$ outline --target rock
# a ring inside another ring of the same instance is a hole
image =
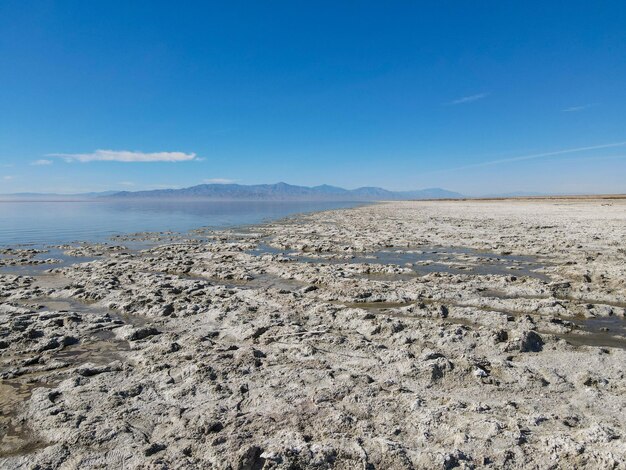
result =
[[[220,432],[224,427],[222,423],[218,421],[212,421],[207,424],[203,429],[203,433],[205,434],[209,434],[216,433]]]
[[[492,335],[493,339],[495,343],[500,343],[504,342],[508,340],[508,333],[506,330],[502,329],[497,329],[499,330],[494,331]]]
[[[167,447],[166,445],[159,443],[153,443],[147,447],[144,451],[144,455],[147,457],[151,456],[166,449]]]
[[[162,307],[160,315],[163,316],[169,316],[173,314],[175,310],[173,304],[167,304]]]
[[[463,468],[474,468],[474,465],[471,464],[471,457],[470,457],[460,450],[456,449],[452,452],[445,455],[443,461],[443,468],[446,470],[450,470],[456,468],[461,468],[463,464],[470,463],[470,465],[463,465]]]
[[[124,340],[129,341],[137,341],[145,339],[152,336],[162,334],[159,330],[154,327],[140,327],[124,326],[126,327],[119,328],[116,333],[118,337]]]
[[[261,457],[263,451],[260,447],[256,446],[250,446],[244,450],[241,454],[237,467],[238,470],[253,470],[262,469],[265,462],[265,458]]]
[[[474,371],[473,372],[474,376],[478,378],[484,378],[489,376],[489,374],[483,369],[479,367],[475,367]]]
[[[508,342],[504,351],[519,351],[524,353],[529,352],[540,352],[543,348],[544,342],[540,335],[533,330],[520,332],[519,336]]]
[[[86,364],[75,370],[78,374],[84,377],[92,377],[101,374],[114,371],[118,371],[122,368],[119,364],[115,364],[105,365],[98,366],[90,364]]]
[[[520,352],[538,352],[542,350],[544,342],[540,335],[533,331],[528,331],[523,333],[520,342]]]
[[[71,336],[63,336],[61,339],[61,344],[64,346],[69,346],[74,345],[79,343],[79,339],[75,337]]]
[[[39,352],[47,351],[53,349],[60,348],[61,344],[58,339],[59,338],[50,338],[50,339],[40,346],[38,349]]]

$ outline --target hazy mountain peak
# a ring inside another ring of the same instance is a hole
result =
[[[124,190],[109,197],[116,199],[124,198],[143,199],[158,199],[162,198],[232,200],[268,200],[301,201],[306,200],[317,201],[321,200],[336,201],[362,201],[385,200],[447,198],[458,198],[463,196],[459,194],[439,188],[430,188],[425,190],[405,191],[391,191],[377,187],[362,187],[351,190],[324,184],[312,187],[292,185],[284,182],[280,182],[272,184],[248,185],[230,184],[204,184],[181,189],[175,189],[129,192]]]

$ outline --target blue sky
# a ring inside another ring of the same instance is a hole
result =
[[[350,188],[371,184],[392,189],[413,189],[438,186],[472,195],[517,191],[558,192],[626,192],[626,2],[514,2],[490,1],[472,2],[323,2],[277,1],[264,2],[66,1],[0,1],[0,193],[23,191],[71,192],[191,186],[208,181],[235,181],[244,184],[284,181],[300,185],[333,184]]]

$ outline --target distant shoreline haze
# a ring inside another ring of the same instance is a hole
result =
[[[108,191],[100,193],[87,193],[63,195],[59,194],[20,193],[0,195],[0,200],[14,201],[19,200],[65,201],[80,200],[188,200],[236,201],[342,201],[361,202],[381,200],[440,199],[455,199],[465,197],[459,193],[439,188],[432,188],[409,191],[391,191],[377,187],[363,187],[350,190],[328,185],[323,185],[311,187],[292,185],[283,182],[274,184],[247,185],[233,184],[203,184],[181,189],[166,189],[139,191]]]
[[[312,187],[292,185],[283,182],[274,184],[247,185],[215,183],[196,185],[188,188],[130,191],[113,191],[74,193],[70,194],[25,192],[5,194],[0,194],[0,202],[105,202],[144,201],[155,202],[159,201],[196,202],[202,201],[213,202],[361,202],[415,200],[448,200],[471,199],[477,200],[543,198],[626,198],[623,193],[548,193],[521,191],[515,191],[504,193],[491,193],[471,196],[440,188],[431,188],[408,191],[391,191],[378,187],[362,187],[350,190],[330,185],[321,185]]]
[[[183,233],[204,227],[215,229],[253,225],[298,214],[355,207],[367,203],[340,201],[218,201],[193,200],[124,199],[95,198],[87,200],[46,200],[4,201],[0,203],[0,247],[30,246],[35,248],[78,242],[108,243],[114,235],[166,232]],[[64,257],[61,252],[41,253],[41,258]]]

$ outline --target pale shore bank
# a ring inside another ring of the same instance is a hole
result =
[[[39,263],[27,249],[0,252],[0,269],[33,263],[34,277],[7,271],[0,278],[0,468],[38,468],[397,469],[424,468],[626,468],[626,199],[574,198],[570,199],[394,202],[311,214],[238,230],[200,231],[192,236],[122,236],[110,245],[61,246],[63,254],[92,260],[72,265]],[[123,244],[152,238],[152,248],[128,250]]]

